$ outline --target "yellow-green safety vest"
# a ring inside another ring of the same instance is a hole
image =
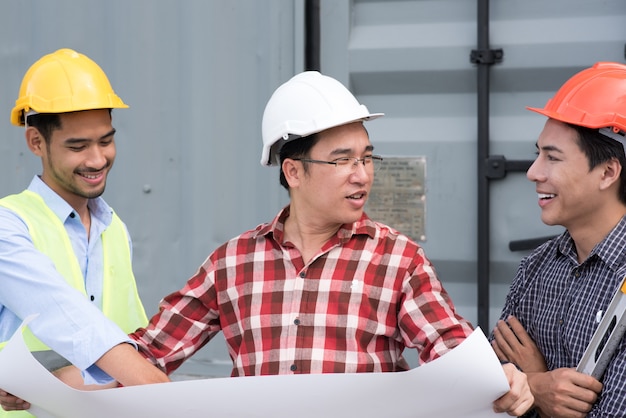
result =
[[[138,293],[132,268],[129,242],[125,227],[117,215],[113,213],[112,222],[102,234],[103,260],[103,287],[102,312],[119,326],[126,334],[146,325],[148,321]],[[87,296],[83,275],[64,226],[58,217],[45,203],[41,196],[28,190],[0,199],[0,205],[13,211],[21,217],[27,226],[35,247],[50,258],[58,271],[72,287],[77,289]],[[23,336],[31,352],[50,349],[26,329]],[[33,416],[25,411],[6,412],[0,408],[0,418],[24,418]],[[6,344],[2,341],[0,348]]]

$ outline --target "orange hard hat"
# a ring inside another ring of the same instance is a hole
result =
[[[551,99],[546,104],[544,108],[526,107],[530,110],[562,122],[594,129],[600,129],[602,133],[623,143],[626,132],[626,65],[612,62],[600,62],[576,74],[566,81]]]

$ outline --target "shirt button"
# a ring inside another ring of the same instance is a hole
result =
[[[291,372],[292,371],[296,371],[297,370],[297,366],[294,364],[293,363],[290,367]]]
[[[95,298],[92,294],[90,297],[91,302],[92,301],[96,300],[95,299]]]
[[[300,325],[300,321],[299,319],[295,319],[294,322],[295,325]]]
[[[69,216],[72,218],[76,218],[74,217],[76,216],[74,212],[71,212]]]
[[[305,272],[302,272],[298,275],[302,278],[305,278]]]
[[[575,270],[574,273],[574,277],[579,278],[581,274],[579,270]]]
[[[565,322],[564,321],[563,319],[559,319],[558,321],[559,325],[561,325]]]

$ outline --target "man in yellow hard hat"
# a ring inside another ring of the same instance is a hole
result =
[[[127,334],[148,322],[137,292],[131,265],[131,242],[124,224],[101,197],[116,155],[111,109],[128,107],[115,93],[102,69],[89,58],[70,49],[62,49],[38,59],[25,74],[11,117],[12,124],[24,127],[27,146],[32,153],[41,159],[42,170],[22,193],[0,198],[0,349],[29,315],[37,314],[25,338],[29,348],[40,361],[52,371],[71,362],[81,370],[87,383],[102,383],[112,380],[103,371],[123,383],[132,371],[115,359],[120,355],[142,359],[138,367],[145,366],[151,379],[167,381],[167,377],[143,359],[137,352]],[[31,416],[23,412],[0,412],[0,416]]]
[[[535,395],[535,408],[528,416],[609,418],[626,416],[626,339],[617,342],[617,350],[602,376],[596,378],[576,370],[614,295],[626,277],[626,74],[626,64],[601,62],[572,76],[543,108],[528,108],[548,118],[536,144],[538,156],[527,172],[528,179],[535,183],[542,220],[546,225],[560,225],[567,228],[562,234],[539,247],[522,260],[507,297],[500,319],[493,333],[493,345],[500,358],[515,363],[528,374],[529,383]]]

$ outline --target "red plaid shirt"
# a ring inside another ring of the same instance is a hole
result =
[[[302,373],[384,372],[406,370],[407,365],[401,354],[406,346],[417,349],[421,363],[437,358],[456,346],[472,332],[472,326],[456,313],[452,303],[420,246],[387,226],[374,222],[365,215],[353,224],[343,226],[306,265],[295,246],[284,240],[284,223],[289,214],[288,206],[269,224],[264,224],[229,241],[212,253],[182,289],[162,299],[159,313],[152,318],[147,328],[138,330],[133,336],[143,353],[169,374],[219,332],[223,332],[233,364],[232,376]]]

